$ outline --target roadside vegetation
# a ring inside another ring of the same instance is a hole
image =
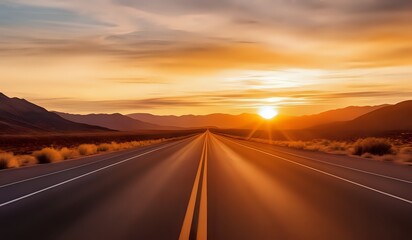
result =
[[[32,152],[31,154],[21,155],[16,155],[11,152],[2,152],[0,149],[0,169],[13,168],[38,164],[53,163],[58,162],[69,159],[74,159],[83,156],[88,156],[100,153],[110,152],[146,146],[163,142],[174,138],[165,139],[167,138],[161,138],[161,139],[134,141],[124,142],[120,143],[114,142],[109,143],[93,144],[82,144],[76,147],[67,147],[59,148],[47,147],[37,151]]]
[[[252,138],[248,140],[258,142],[267,143],[279,146],[315,151],[325,152],[327,153],[361,157],[383,161],[390,161],[408,165],[412,165],[412,143],[408,142],[407,143],[390,139],[369,137],[356,140],[357,141],[338,141],[322,139],[319,139],[307,141],[269,141],[268,139]],[[235,137],[243,139],[242,137]],[[230,137],[234,137],[231,134]]]

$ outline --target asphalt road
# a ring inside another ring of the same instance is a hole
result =
[[[57,163],[24,168],[0,171],[0,239],[99,239],[145,239],[212,239],[233,240],[251,239],[412,239],[412,171],[410,167],[363,159],[278,147],[220,136],[208,132],[203,134],[172,142],[168,142],[147,147]]]

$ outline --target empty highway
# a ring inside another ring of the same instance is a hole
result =
[[[94,156],[51,164],[0,171],[0,240],[29,239],[88,239],[104,240],[141,239],[145,240],[180,239],[256,240],[289,239],[412,239],[412,167],[352,157],[291,149],[241,140],[208,132],[202,134],[146,147]]]

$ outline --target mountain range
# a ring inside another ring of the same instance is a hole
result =
[[[412,100],[408,100],[396,104],[383,107],[358,117],[350,121],[336,122],[328,124],[316,126],[311,129],[318,130],[323,130],[332,131],[336,130],[345,131],[362,131],[366,132],[385,131],[393,131],[412,130]]]
[[[154,123],[159,125],[163,125],[167,124],[172,126],[176,126],[184,128],[214,127],[219,128],[240,128],[247,128],[245,129],[253,128],[262,122],[262,118],[256,114],[248,114],[246,113],[238,115],[222,114],[196,115],[189,115],[177,116],[171,115],[161,116],[144,113],[136,113],[127,115],[127,116],[137,120]],[[277,128],[290,130],[295,129],[304,129],[319,125],[340,121],[346,121],[354,119],[365,114],[390,105],[380,105],[376,106],[352,106],[328,111],[317,114],[300,116],[289,116],[281,115],[276,117],[273,121],[273,123]]]
[[[50,112],[43,108],[31,103],[24,99],[14,98],[10,98],[0,92],[0,134],[21,134],[44,133],[54,133],[59,132],[63,133],[70,132],[100,132],[109,131],[109,129],[91,125],[75,123],[65,119],[54,113]]]
[[[276,127],[282,129],[301,129],[310,128],[316,126],[335,122],[348,121],[355,119],[363,115],[381,108],[391,106],[387,104],[371,106],[351,106],[343,108],[331,110],[316,114],[311,115],[295,116],[280,116],[276,120]]]
[[[75,122],[99,126],[115,130],[122,131],[128,131],[151,130],[177,130],[181,128],[175,127],[161,126],[157,124],[153,124],[146,122],[134,119],[124,115],[118,113],[112,114],[89,114],[85,115],[64,113],[58,112],[54,112],[65,119]]]
[[[213,128],[243,128],[246,126],[253,124],[261,119],[258,115],[254,114],[246,114],[234,115],[218,113],[206,115],[185,115],[181,116],[167,115],[162,116],[145,113],[136,113],[127,115],[134,119],[147,122],[155,123],[161,125],[167,125],[179,127],[184,128],[202,128],[206,127]]]
[[[124,115],[118,113],[112,114],[93,114],[83,115],[55,112],[51,112],[24,99],[10,98],[0,92],[0,134],[10,134],[53,133],[84,132],[125,131],[156,130],[174,130],[194,128],[250,129],[255,128],[264,121],[256,114],[242,114],[238,115],[222,114],[173,116],[174,115],[161,116],[144,113],[139,113]],[[301,116],[279,116],[269,122],[273,129],[319,133],[320,136],[350,132],[367,132],[405,130],[412,130],[412,99],[393,105],[363,106],[352,106],[328,111],[317,114]]]

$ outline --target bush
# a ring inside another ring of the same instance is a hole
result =
[[[78,150],[74,149],[70,149],[65,147],[61,149],[60,152],[62,156],[65,160],[68,159],[70,159],[75,158],[79,156],[79,154]]]
[[[83,144],[78,147],[78,152],[79,150],[80,155],[89,155],[96,154],[97,152],[97,146],[93,144]]]
[[[16,157],[18,161],[20,164],[20,166],[32,165],[37,164],[38,161],[37,160],[34,156],[28,155],[17,155]]]
[[[58,162],[63,160],[63,157],[59,151],[53,148],[44,148],[44,149],[37,151],[33,152],[33,156],[35,156],[40,164]]]
[[[347,144],[344,142],[331,141],[327,149],[332,152],[337,151],[346,151],[348,148]]]
[[[369,153],[374,155],[378,155],[380,156],[393,153],[392,146],[392,145],[387,139],[377,138],[366,138],[364,139],[360,139],[355,142],[353,146],[353,154],[361,156],[365,153]]]
[[[400,150],[400,152],[401,154],[412,155],[412,147],[402,147]]]
[[[113,148],[112,144],[104,143],[100,144],[99,144],[97,148],[99,152],[104,152],[113,150]]]
[[[300,149],[305,149],[305,143],[301,141],[290,141],[292,142],[288,142],[288,147]]]
[[[397,157],[399,161],[399,162],[404,163],[412,163],[412,147],[402,147],[399,152]]]
[[[3,152],[1,153],[0,154],[0,169],[2,169],[18,167],[20,166],[20,164],[18,160],[14,155],[13,153]]]

